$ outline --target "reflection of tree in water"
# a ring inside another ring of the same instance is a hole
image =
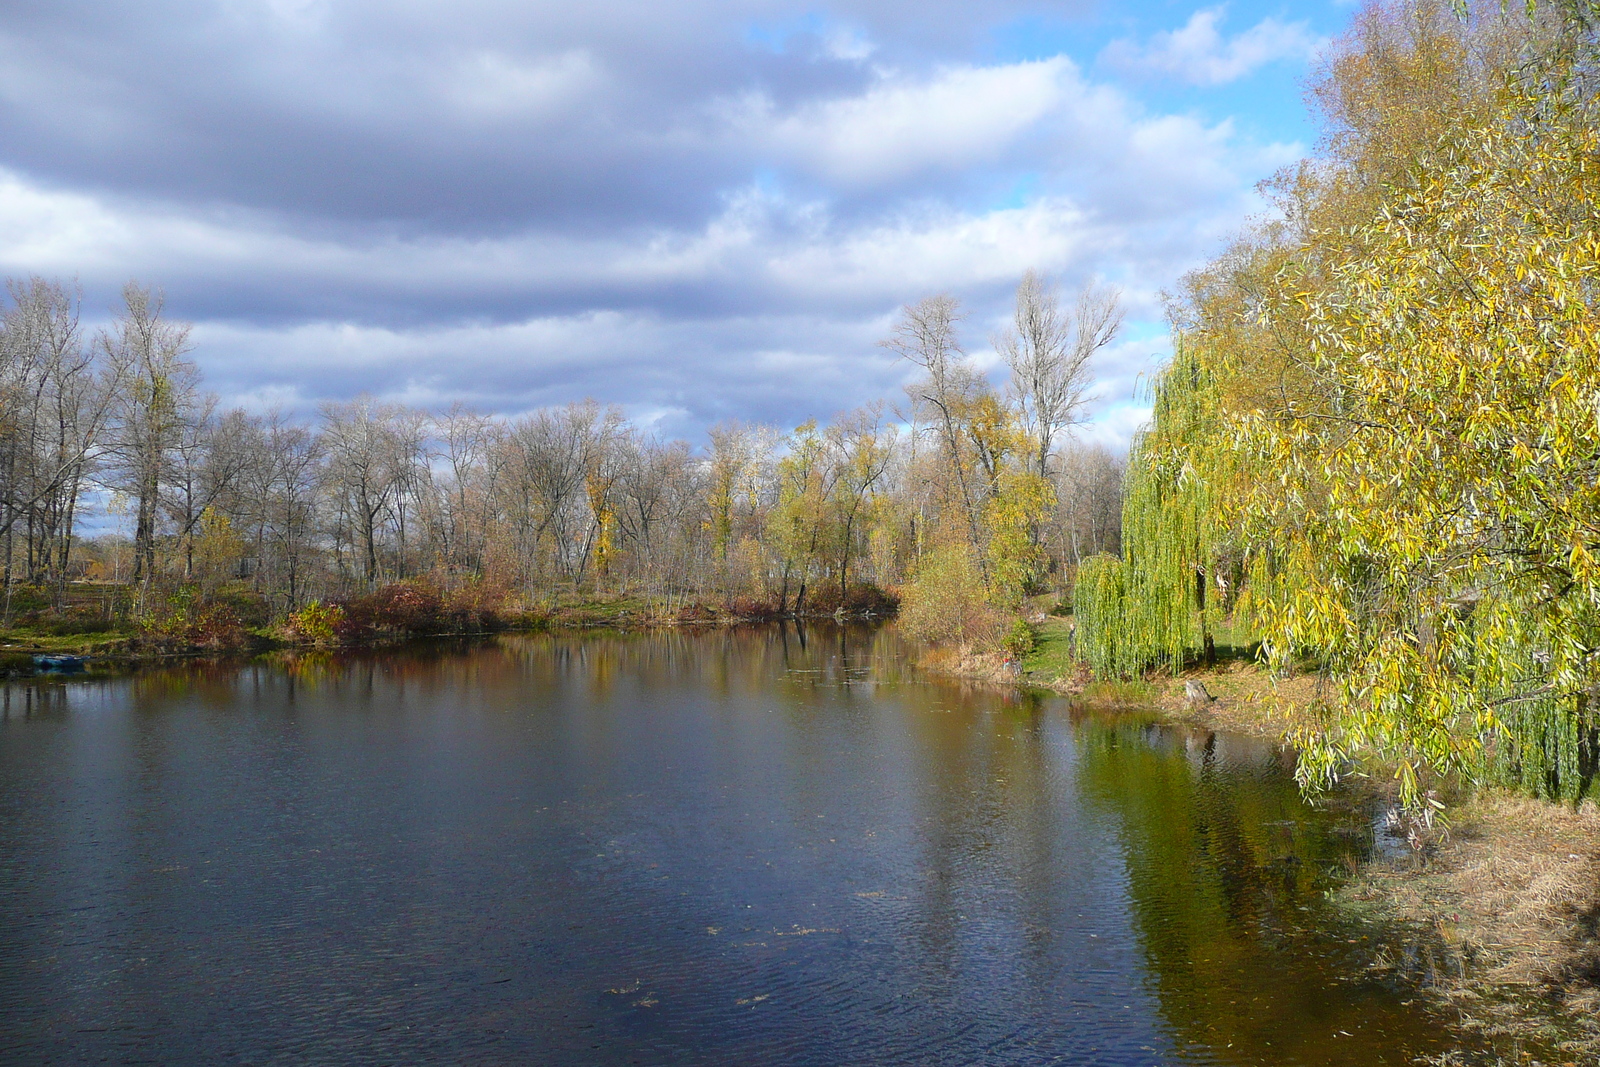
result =
[[[1426,1015],[1414,991],[1402,983],[1357,977],[1380,932],[1344,927],[1321,903],[1335,866],[1359,839],[1359,816],[1314,812],[1298,796],[1279,751],[1259,741],[1202,731],[1089,716],[1079,721],[1080,785],[1087,803],[1113,811],[1121,823],[1133,918],[1143,943],[1151,982],[1178,1047],[1200,1044],[1225,1063],[1378,1064],[1373,1043],[1345,1037],[1378,1030],[1401,1063],[1420,1053],[1454,1046],[1440,1019]]]
[[[0,721],[16,718],[26,719],[64,715],[71,709],[66,686],[58,683],[28,681],[0,686]]]
[[[416,642],[388,649],[298,651],[268,654],[252,660],[239,657],[191,659],[140,668],[131,674],[132,689],[139,699],[153,703],[178,698],[228,705],[249,688],[262,684],[335,694],[358,701],[374,693],[380,678],[387,691],[412,685],[443,691],[464,682],[516,683],[536,692],[581,685],[591,695],[604,697],[623,680],[649,688],[665,683],[690,683],[718,696],[767,691],[775,674],[800,687],[865,685],[870,679],[895,680],[905,657],[898,638],[884,628],[822,621],[709,628],[658,629],[646,632],[578,632]]]
[[[984,997],[1008,1004],[1013,1020],[1033,1015],[1055,1026],[1060,963],[1053,933],[1072,921],[1062,914],[1061,880],[1073,857],[1060,854],[1067,807],[1059,793],[1057,760],[1045,735],[1047,720],[1037,697],[990,687],[968,694],[953,685],[902,691],[896,697],[909,705],[907,752],[917,765],[906,777],[907,809],[913,821],[917,876],[909,885],[908,921],[898,930],[906,948],[899,960],[902,975],[916,980],[916,997],[960,1005],[975,983],[985,989]]]
[[[94,684],[135,692],[133,760],[108,812],[151,841],[216,807],[278,813],[258,831],[268,857],[328,834],[317,814],[356,799],[379,859],[409,840],[439,870],[525,871],[550,841],[573,853],[551,867],[551,899],[654,902],[674,930],[746,924],[756,931],[786,929],[820,903],[832,933],[747,948],[749,972],[774,983],[812,968],[846,1005],[920,1027],[985,1062],[1034,1062],[1051,1040],[1070,1045],[1126,1000],[1159,1003],[1161,1019],[1131,1023],[1142,1039],[1165,1020],[1181,1061],[1235,1064],[1404,1062],[1396,1048],[1439,1051],[1444,1031],[1401,1004],[1410,994],[1361,980],[1352,947],[1319,905],[1327,870],[1345,850],[1339,818],[1308,811],[1295,794],[1283,760],[1266,745],[1116,719],[1067,721],[1056,702],[1005,689],[953,684],[896,686],[908,656],[894,630],[823,624],[540,635],[219,662],[191,661]],[[725,982],[728,958],[722,946],[673,957],[682,990]],[[1108,955],[1086,952],[1080,935],[1132,922],[1138,941],[1107,937]],[[618,922],[615,942],[587,933],[624,954],[639,932]],[[174,784],[186,781],[191,812],[174,814]],[[1121,840],[1126,867],[1103,863],[1109,840]],[[1387,1033],[1377,1041],[1335,1037],[1375,1026]],[[46,709],[56,690],[41,683],[33,707]],[[13,716],[32,690],[11,686]],[[815,1026],[810,1010],[782,1025]],[[1125,996],[1143,978],[1152,997]]]

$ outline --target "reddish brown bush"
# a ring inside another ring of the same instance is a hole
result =
[[[442,612],[454,628],[471,631],[498,629],[503,623],[502,613],[506,598],[506,591],[499,586],[481,581],[473,581],[448,592],[443,597]]]
[[[426,586],[409,582],[397,582],[384,586],[369,597],[372,624],[378,629],[403,633],[425,633],[437,631],[440,627],[442,603],[438,594]]]
[[[234,606],[228,602],[197,594],[192,588],[184,588],[153,604],[140,622],[140,637],[157,646],[172,649],[202,649],[221,651],[239,649],[247,643],[248,633]]]
[[[408,581],[391,583],[369,594],[332,602],[328,607],[334,609],[326,621],[336,644],[359,644],[384,636],[403,636],[498,629],[504,621],[501,608],[506,594],[498,587],[479,582],[472,582],[442,595],[428,583]]]
[[[366,642],[373,637],[375,628],[370,597],[359,597],[331,603],[338,611],[331,624],[337,644],[358,644]]]
[[[726,614],[742,620],[768,620],[778,618],[781,614],[776,604],[770,601],[747,597],[733,597],[725,605]]]
[[[677,614],[677,620],[682,623],[701,623],[714,621],[717,617],[717,612],[712,608],[700,603],[695,603],[683,607]]]
[[[246,630],[233,605],[217,601],[207,601],[196,613],[187,633],[192,646],[216,650],[230,650],[243,647],[247,639]]]

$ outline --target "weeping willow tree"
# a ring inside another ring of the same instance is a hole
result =
[[[1597,135],[1589,123],[1527,121],[1548,103],[1518,79],[1499,89],[1502,110],[1492,121],[1431,146],[1379,215],[1357,232],[1357,244],[1315,289],[1286,273],[1265,314],[1307,326],[1306,366],[1324,387],[1295,407],[1242,413],[1242,435],[1288,490],[1259,515],[1279,531],[1294,528],[1299,581],[1260,600],[1278,656],[1293,646],[1318,648],[1342,688],[1335,714],[1308,742],[1302,773],[1326,781],[1356,750],[1373,749],[1395,755],[1404,792],[1415,796],[1419,771],[1495,772],[1539,794],[1576,797],[1593,776],[1595,656],[1600,652],[1600,572],[1593,555],[1600,547],[1600,349],[1600,254]],[[1299,521],[1313,499],[1316,522]]]
[[[1328,159],[1281,182],[1285,221],[1252,236],[1194,283],[1178,356],[1156,383],[1152,426],[1130,460],[1116,613],[1095,584],[1086,590],[1080,646],[1111,647],[1101,629],[1117,627],[1116,651],[1097,671],[1178,665],[1204,648],[1215,611],[1204,580],[1225,572],[1243,580],[1237,605],[1261,638],[1263,655],[1278,670],[1309,654],[1333,684],[1300,740],[1299,776],[1310,787],[1328,784],[1355,761],[1377,757],[1394,768],[1406,804],[1426,805],[1428,782],[1443,775],[1507,781],[1537,795],[1573,799],[1594,792],[1600,745],[1600,193],[1600,112],[1593,101],[1593,31],[1569,6],[1524,18],[1491,10],[1463,23],[1443,4],[1414,0],[1369,10],[1319,88],[1336,126]]]
[[[1081,655],[1099,677],[1127,677],[1157,666],[1177,671],[1193,656],[1214,659],[1214,634],[1227,582],[1223,575],[1224,536],[1217,488],[1231,462],[1229,450],[1221,444],[1216,377],[1202,364],[1195,349],[1180,342],[1173,360],[1153,381],[1148,394],[1152,407],[1151,426],[1134,441],[1125,482],[1122,521],[1124,558],[1096,557],[1080,566],[1074,592],[1074,609]]]
[[[1126,569],[1121,558],[1099,553],[1081,562],[1076,572],[1073,601],[1076,655],[1101,679],[1127,677],[1142,670],[1145,665],[1125,636],[1129,631],[1126,621],[1128,610],[1125,580]]]

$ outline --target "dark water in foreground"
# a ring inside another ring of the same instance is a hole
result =
[[[1296,797],[1283,757],[1268,746],[1029,697],[904,678],[892,632],[771,630],[508,640],[485,648],[245,666],[192,666],[109,682],[12,684],[0,720],[0,1062],[646,1064],[1390,1064],[1456,1047],[1444,1022],[1425,1013],[1406,977],[1373,976],[1366,963],[1407,950],[1333,919],[1320,896],[1342,859],[1371,846],[1363,815],[1311,810]]]

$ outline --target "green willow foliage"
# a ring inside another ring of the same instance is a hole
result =
[[[1512,783],[1536,795],[1570,800],[1600,792],[1600,374],[1600,118],[1564,25],[1524,24],[1521,48],[1439,90],[1440,57],[1486,55],[1486,49],[1456,48],[1422,0],[1396,6],[1393,22],[1370,30],[1392,84],[1346,96],[1357,101],[1456,92],[1474,106],[1438,109],[1439,126],[1395,136],[1399,107],[1371,119],[1360,150],[1295,187],[1290,225],[1237,251],[1204,280],[1174,361],[1155,382],[1153,427],[1136,445],[1127,481],[1120,610],[1088,590],[1080,646],[1116,649],[1094,666],[1106,674],[1181,663],[1204,650],[1217,605],[1204,592],[1218,575],[1234,577],[1235,607],[1261,638],[1264,659],[1281,671],[1303,655],[1319,660],[1333,685],[1317,726],[1301,735],[1300,779],[1311,788],[1329,783],[1354,761],[1374,756],[1393,766],[1406,804],[1424,805],[1428,780],[1443,775]],[[1365,91],[1373,65],[1358,39],[1344,75]],[[1428,62],[1396,62],[1396,40],[1420,24],[1409,45]]]
[[[1142,653],[1126,640],[1128,608],[1125,583],[1126,568],[1121,559],[1107,554],[1099,554],[1085,560],[1079,565],[1074,586],[1075,652],[1099,678],[1127,677],[1142,669],[1145,663]]]
[[[1218,484],[1220,452],[1202,446],[1216,435],[1218,408],[1214,376],[1203,367],[1192,350],[1180,343],[1172,362],[1151,386],[1152,427],[1135,442],[1125,486],[1123,525],[1128,575],[1126,580],[1128,603],[1135,606],[1128,618],[1129,641],[1140,659],[1178,671],[1191,650],[1209,651],[1216,622],[1217,596],[1209,594],[1217,572],[1218,530],[1213,488]]]
[[[1134,441],[1125,483],[1122,522],[1125,561],[1103,556],[1082,563],[1075,583],[1074,608],[1081,656],[1100,677],[1130,677],[1156,665],[1179,671],[1193,652],[1208,653],[1219,614],[1219,532],[1213,490],[1224,454],[1202,444],[1216,438],[1218,410],[1214,376],[1202,367],[1192,348],[1180,343],[1172,363],[1152,383],[1149,392],[1153,413],[1151,426]]]

